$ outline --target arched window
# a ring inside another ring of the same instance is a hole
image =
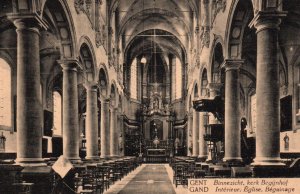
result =
[[[207,71],[208,70],[204,69],[202,74],[201,89],[201,96],[206,97],[208,96],[208,87],[207,89],[208,84]]]
[[[176,71],[175,76],[175,99],[178,99],[182,97],[182,76],[183,78],[182,71],[182,65],[180,59],[179,60],[176,56],[175,73]]]
[[[62,135],[62,98],[60,93],[56,91],[54,91],[53,94],[53,127],[53,135],[60,136]]]
[[[137,59],[134,59],[131,65],[131,67],[130,72],[131,70],[130,76],[131,74],[130,81],[130,90],[131,98],[136,99],[137,99]]]
[[[10,127],[12,126],[12,108],[11,89],[11,69],[9,64],[4,60],[0,58],[0,105],[0,124],[1,126]]]

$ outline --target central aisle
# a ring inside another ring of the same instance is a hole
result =
[[[166,168],[164,164],[144,164],[133,177],[124,181],[120,181],[120,182],[117,187],[120,187],[118,189],[108,190],[107,194],[119,193],[120,194],[176,194],[170,179],[167,172]]]

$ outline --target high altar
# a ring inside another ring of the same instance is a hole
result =
[[[170,104],[166,100],[163,95],[164,85],[158,83],[149,84],[150,89],[150,93],[148,103],[144,104],[142,112],[142,131],[144,143],[144,159],[148,162],[163,162],[167,160],[172,152],[173,143],[172,145],[173,138],[172,127],[172,119],[173,115]]]

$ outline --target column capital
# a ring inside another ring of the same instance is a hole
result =
[[[254,17],[250,23],[249,26],[251,28],[255,27],[257,29],[256,33],[262,30],[267,29],[279,29],[279,26],[281,22],[281,18],[285,17],[287,14],[287,12],[285,11],[259,11]]]
[[[76,59],[60,59],[62,60],[57,60],[57,61],[61,66],[64,69],[62,70],[66,70],[77,71],[77,69],[82,69],[82,68],[78,60]]]
[[[48,29],[48,26],[46,22],[40,17],[36,14],[32,13],[26,13],[28,14],[22,13],[23,14],[17,13],[11,13],[7,14],[8,19],[12,21],[18,30],[25,30],[23,29],[29,30],[33,30],[39,32],[39,29]]]
[[[244,62],[244,60],[242,59],[225,59],[222,65],[222,68],[225,68],[225,71],[235,70],[239,70],[241,66]]]
[[[96,82],[86,82],[84,85],[87,91],[97,92],[98,87],[98,83]]]

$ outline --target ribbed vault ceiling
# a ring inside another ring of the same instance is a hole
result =
[[[185,54],[189,47],[194,28],[193,19],[199,14],[195,11],[197,6],[194,0],[128,0],[124,1],[120,0],[114,0],[111,5],[111,13],[118,13],[118,18],[116,22],[118,22],[119,29],[117,29],[117,36],[123,43],[122,47],[125,51],[125,57],[128,63],[136,57],[145,53],[146,54],[153,52],[154,46],[157,50],[156,51],[162,52],[166,55],[173,54],[180,58],[183,62],[185,59]],[[155,30],[155,39],[154,36],[154,28]]]

